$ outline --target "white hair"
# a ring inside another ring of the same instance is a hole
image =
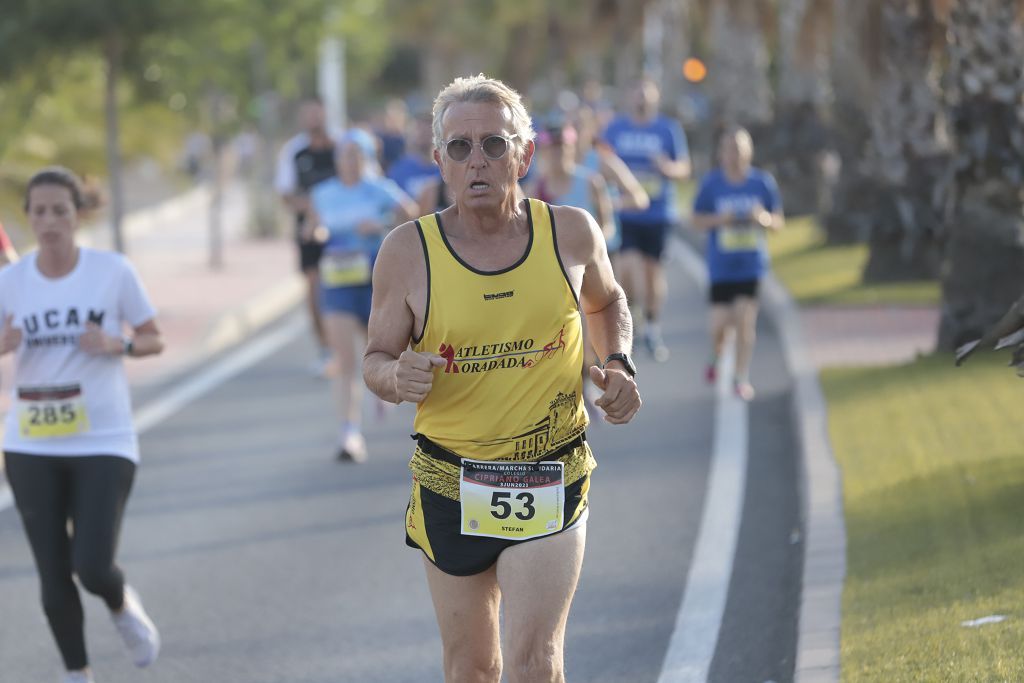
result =
[[[513,132],[518,136],[516,142],[523,146],[535,137],[531,119],[527,112],[519,93],[501,81],[486,77],[483,73],[475,76],[457,78],[450,84],[440,91],[433,104],[433,116],[432,125],[434,146],[439,149],[444,144],[442,122],[445,114],[452,105],[460,103],[473,102],[491,103],[507,107],[511,115]]]

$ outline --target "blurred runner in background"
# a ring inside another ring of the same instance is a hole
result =
[[[748,401],[754,398],[755,391],[749,379],[749,369],[756,337],[759,280],[768,271],[769,261],[765,235],[785,227],[782,204],[776,181],[770,173],[752,166],[753,142],[748,131],[738,126],[725,131],[719,142],[718,154],[720,165],[703,178],[694,203],[693,225],[696,230],[708,231],[706,253],[710,284],[712,355],[706,370],[706,380],[712,384],[716,379],[716,365],[724,344],[727,331],[731,328],[736,331],[736,352],[734,390],[739,397]]]
[[[632,113],[614,119],[605,131],[603,137],[639,180],[650,198],[650,204],[645,210],[622,210],[622,242],[619,262],[621,279],[632,306],[642,305],[645,323],[642,338],[647,349],[658,363],[668,360],[669,352],[662,339],[659,317],[667,292],[667,284],[662,263],[668,238],[678,221],[676,182],[689,177],[691,170],[687,141],[681,125],[676,121],[659,114],[660,93],[655,83],[644,78],[632,92]]]
[[[316,374],[324,374],[329,357],[319,306],[320,298],[319,264],[323,249],[322,243],[312,238],[312,232],[305,230],[310,209],[309,192],[314,185],[336,174],[335,156],[338,131],[328,131],[324,104],[318,97],[308,97],[300,104],[298,119],[302,132],[287,141],[280,151],[275,178],[275,188],[295,217],[296,240],[300,269],[306,279],[307,291],[307,304],[313,329],[321,354],[315,366]]]
[[[376,143],[370,134],[360,129],[351,129],[338,140],[337,176],[316,185],[311,193],[313,219],[305,227],[307,240],[319,239],[325,242],[320,268],[320,288],[324,330],[332,358],[331,379],[339,421],[337,458],[342,461],[361,462],[367,458],[367,447],[361,430],[362,382],[358,369],[371,305],[371,273],[383,237],[395,225],[409,220],[417,214],[417,206],[393,181],[367,172],[367,168],[375,162]]]

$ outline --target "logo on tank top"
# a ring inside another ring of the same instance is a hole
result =
[[[583,431],[585,424],[579,420],[581,399],[575,390],[568,393],[557,392],[554,398],[548,402],[548,414],[533,424],[531,428],[520,433],[486,441],[476,441],[477,444],[485,446],[512,446],[512,460],[534,458],[559,447],[580,435]]]
[[[442,343],[437,353],[446,360],[445,374],[472,373],[488,372],[501,369],[532,368],[542,361],[552,358],[566,350],[565,329],[563,325],[555,338],[540,347],[534,338],[528,338],[498,343],[466,346],[457,349],[448,343]]]

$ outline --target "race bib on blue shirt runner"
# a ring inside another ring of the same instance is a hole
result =
[[[747,225],[729,226],[720,228],[718,237],[719,247],[722,252],[757,251],[761,244],[761,229],[749,224]]]
[[[564,489],[564,464],[558,461],[542,462],[495,462],[467,460],[463,459],[460,487],[462,534],[469,536],[482,536],[514,540],[524,540],[552,534],[563,529]]]
[[[372,276],[372,270],[369,256],[363,252],[334,252],[324,254],[320,263],[321,282],[326,287],[330,288],[365,285],[370,284]]]

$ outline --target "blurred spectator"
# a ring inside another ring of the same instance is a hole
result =
[[[394,181],[405,193],[414,198],[418,198],[426,186],[436,184],[440,179],[440,171],[432,156],[433,148],[431,117],[429,111],[415,117],[410,121],[406,153],[388,168],[387,177]]]
[[[404,154],[406,145],[405,134],[408,117],[408,109],[403,100],[395,98],[388,101],[380,123],[373,131],[380,140],[380,146],[379,159],[383,172],[387,173],[391,166]]]
[[[201,181],[204,168],[211,149],[211,140],[203,131],[194,131],[186,137],[183,150],[182,165],[185,172],[195,184]]]

